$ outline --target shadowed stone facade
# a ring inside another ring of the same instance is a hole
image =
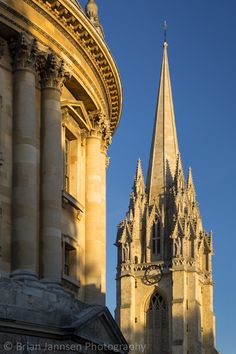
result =
[[[121,84],[117,68],[104,40],[104,35],[98,16],[98,8],[95,1],[89,1],[85,13],[77,1],[67,0],[0,0],[0,214],[0,351],[12,353],[70,353],[74,352],[85,353],[113,353],[117,347],[119,353],[127,353],[127,343],[105,305],[106,283],[106,186],[107,150],[120,118],[122,103]]]
[[[158,99],[149,164],[148,177],[145,185],[140,159],[138,163],[128,211],[124,220],[119,224],[116,245],[118,250],[116,319],[125,337],[129,343],[141,343],[146,347],[145,354],[212,354],[217,353],[215,346],[215,319],[213,307],[212,257],[213,253],[212,232],[208,233],[204,230],[196,197],[191,168],[185,181],[178,145],[167,54],[167,43],[164,41],[164,48]]]

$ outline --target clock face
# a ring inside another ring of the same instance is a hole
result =
[[[143,278],[145,284],[150,285],[158,284],[157,283],[161,281],[162,275],[162,269],[160,265],[149,265],[145,271],[144,278],[144,280]]]

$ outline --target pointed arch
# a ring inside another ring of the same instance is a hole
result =
[[[169,314],[168,303],[162,292],[158,289],[153,293],[149,299],[146,304],[146,341],[148,348],[148,353],[157,354],[169,354]]]

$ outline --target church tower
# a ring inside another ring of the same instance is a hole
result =
[[[163,48],[163,55],[158,98],[147,180],[145,185],[140,159],[138,162],[128,210],[124,220],[119,224],[116,245],[118,250],[116,319],[128,342],[135,345],[136,353],[140,353],[140,345],[145,346],[145,354],[212,354],[217,353],[215,346],[215,318],[213,308],[212,258],[213,252],[212,233],[207,233],[203,227],[195,192],[191,168],[188,172],[187,180],[185,180],[178,144],[167,53],[167,44],[165,40]]]

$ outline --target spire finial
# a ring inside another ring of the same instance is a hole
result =
[[[167,22],[165,19],[163,27],[164,29],[164,44],[168,43],[167,42],[167,29],[168,27]]]
[[[89,20],[98,20],[98,7],[95,1],[96,0],[88,0],[86,7],[86,12],[87,16],[91,19]]]
[[[95,0],[88,0],[87,4],[85,9],[86,11],[87,16],[95,27],[101,36],[104,37],[104,34],[103,29],[100,23],[98,13],[98,5],[97,5]]]

